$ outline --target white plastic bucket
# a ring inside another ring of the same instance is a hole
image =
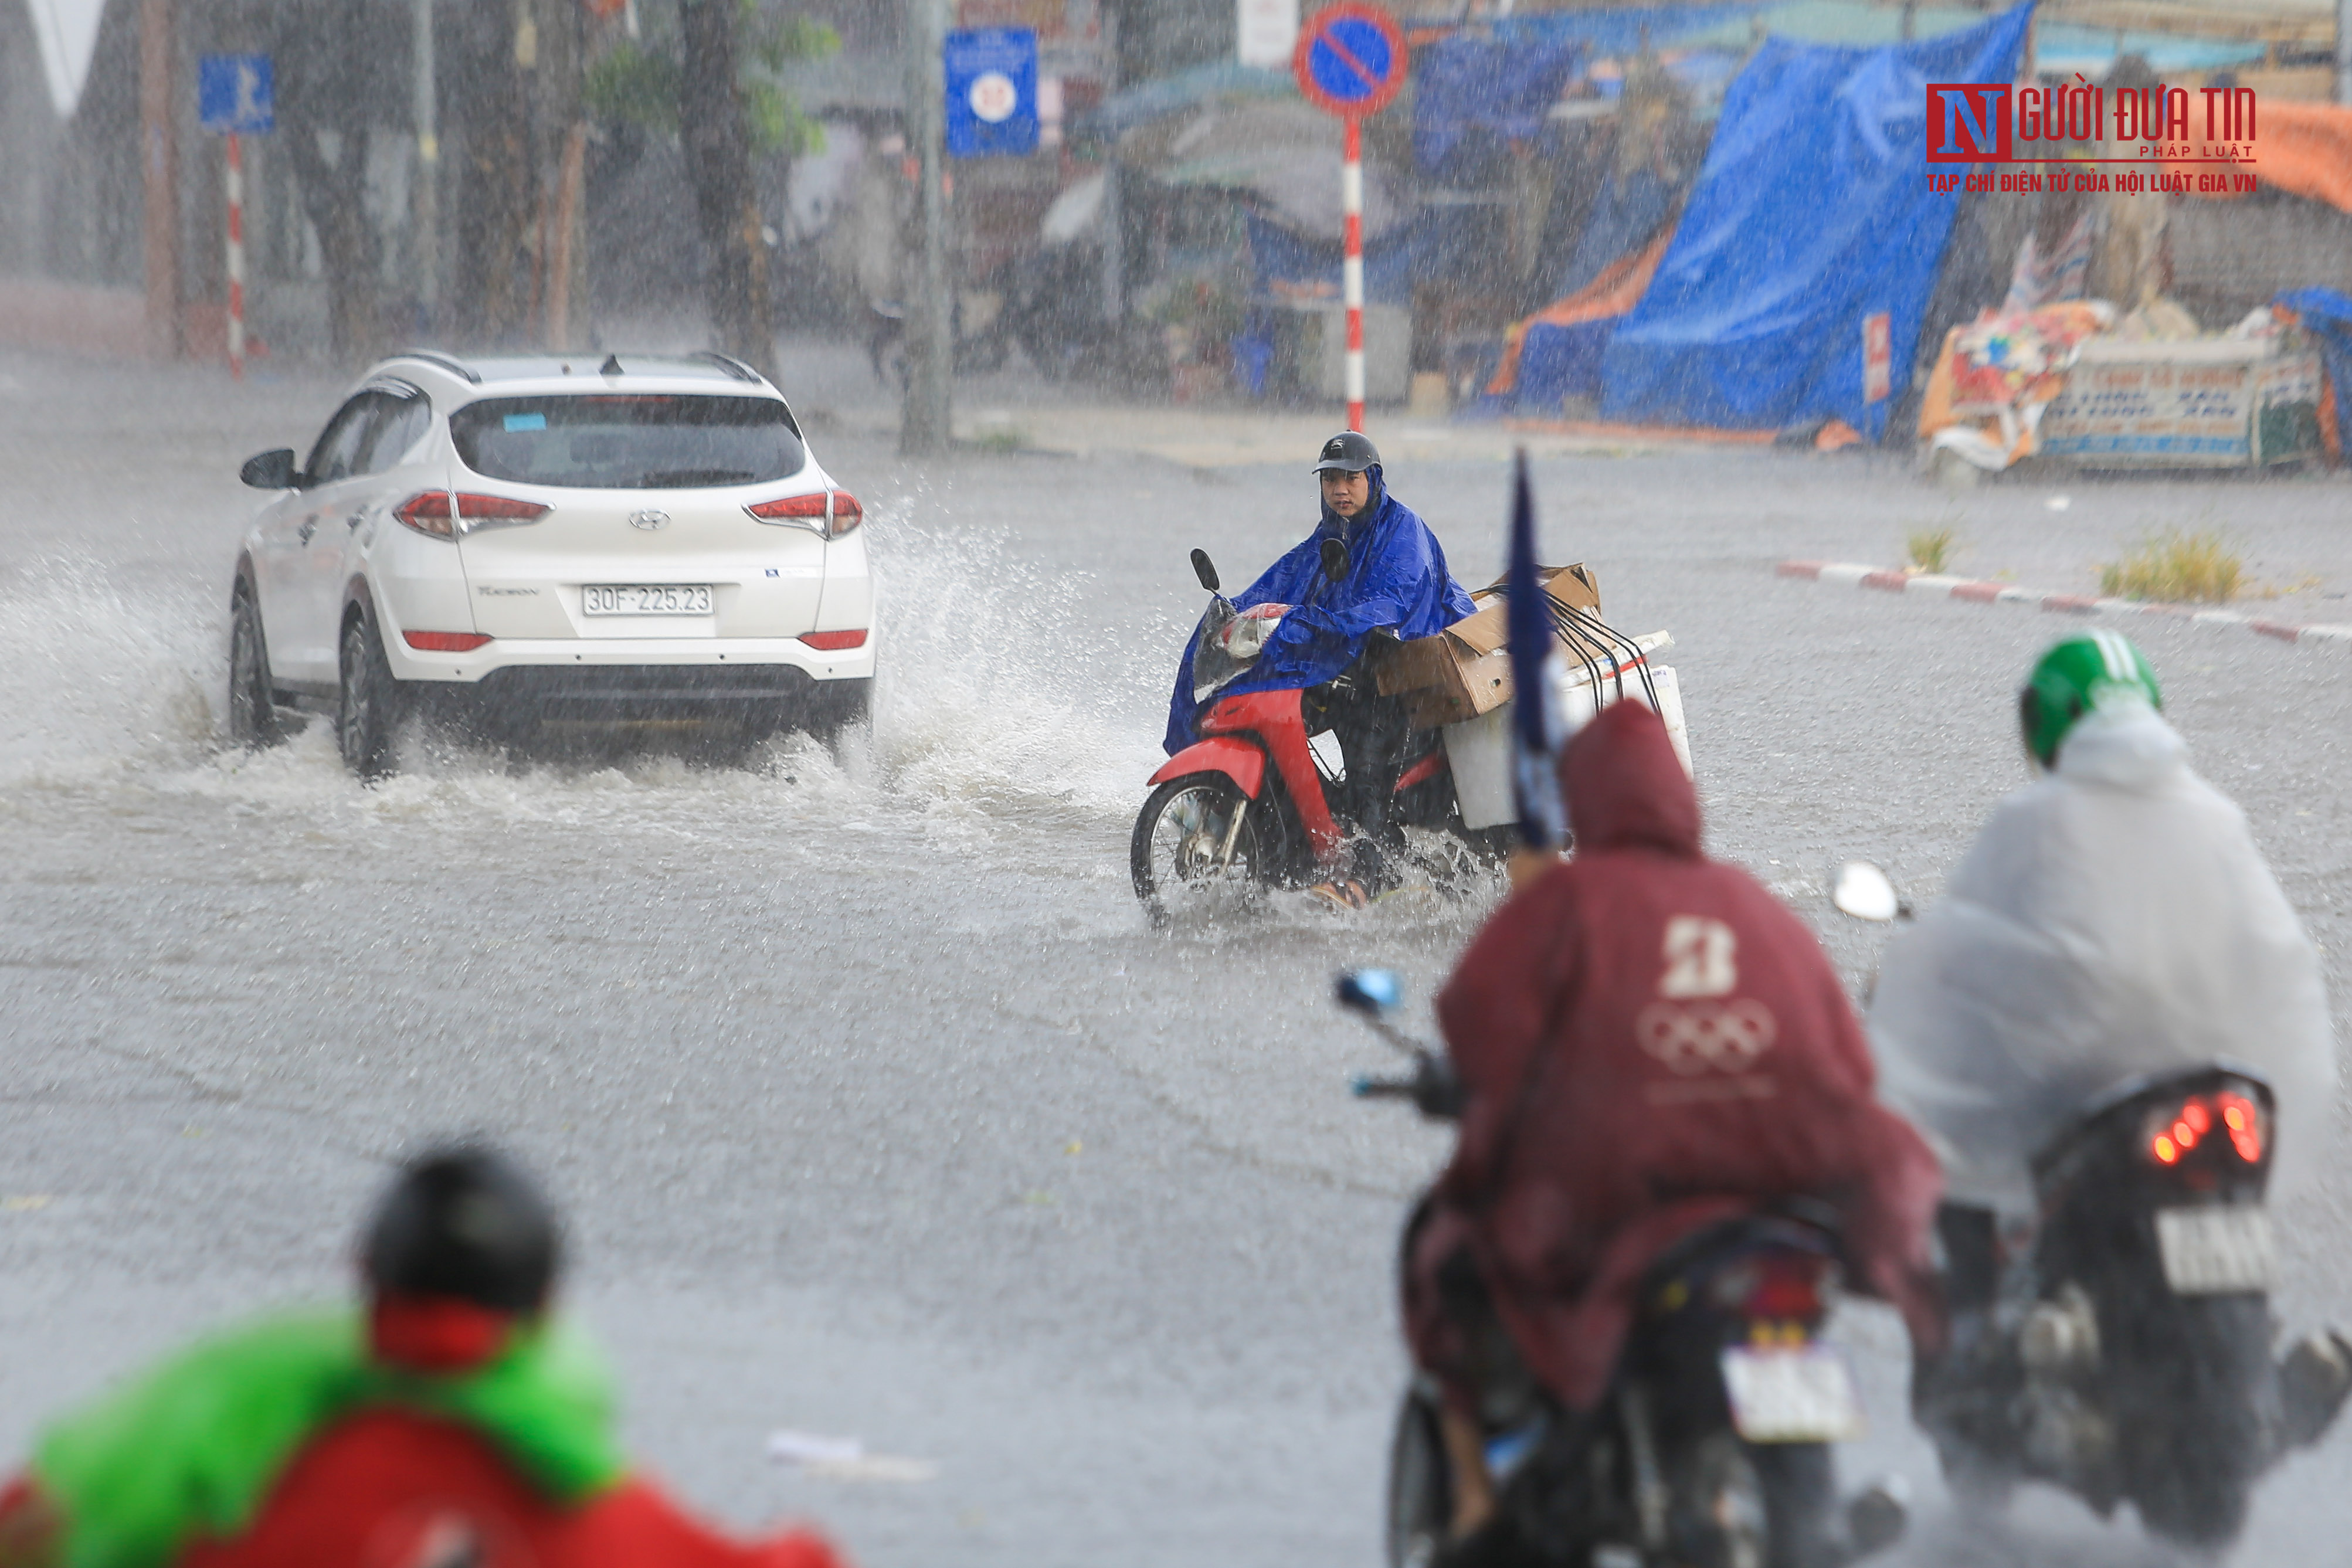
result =
[[[1444,727],[1444,736],[1464,826],[1476,830],[1515,821],[1517,816],[1513,774],[1513,702],[1507,702],[1470,721]],[[1694,777],[1678,679],[1672,666],[1649,666],[1649,689],[1633,673],[1622,680],[1625,694],[1646,703],[1652,687],[1673,749],[1686,775]],[[1619,682],[1612,678],[1602,682],[1596,706],[1595,690],[1580,666],[1555,672],[1554,694],[1557,709],[1571,733],[1618,698]]]

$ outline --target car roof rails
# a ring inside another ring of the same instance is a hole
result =
[[[694,353],[686,357],[714,364],[736,380],[757,384],[764,383],[764,378],[750,365],[740,360],[716,351],[706,350]]]
[[[479,374],[453,356],[437,351],[425,350],[405,350],[394,354],[393,358],[414,360],[435,365],[462,378],[472,384],[480,385],[483,380]]]

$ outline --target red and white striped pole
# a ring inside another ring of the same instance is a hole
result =
[[[1346,350],[1344,372],[1348,429],[1361,432],[1364,427],[1365,378],[1362,324],[1363,273],[1361,245],[1362,178],[1361,174],[1361,122],[1358,115],[1344,116],[1342,196],[1344,235],[1343,294],[1346,311]]]
[[[243,184],[240,135],[232,131],[226,137],[226,248],[227,308],[226,343],[229,366],[233,378],[242,379],[245,359],[244,288],[245,259],[242,226]]]

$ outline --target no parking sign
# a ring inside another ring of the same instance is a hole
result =
[[[992,28],[950,32],[946,37],[943,59],[946,91],[946,145],[950,155],[961,158],[1030,154],[1038,145],[1037,79],[1038,50],[1035,31],[1024,28]]]

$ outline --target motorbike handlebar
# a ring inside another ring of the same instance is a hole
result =
[[[1450,1061],[1423,1050],[1415,1052],[1415,1071],[1411,1078],[1381,1079],[1360,1074],[1352,1080],[1351,1092],[1359,1099],[1395,1099],[1410,1100],[1423,1117],[1433,1120],[1455,1120],[1461,1115],[1463,1096],[1461,1083]]]

